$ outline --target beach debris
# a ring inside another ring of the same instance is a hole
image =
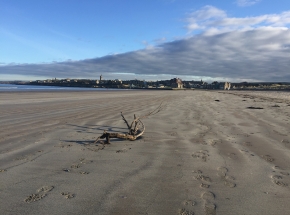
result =
[[[251,109],[263,109],[265,108],[259,107],[255,107],[251,106],[246,108]]]
[[[103,134],[96,139],[94,143],[95,144],[100,140],[98,139],[102,139],[106,138],[106,142],[105,140],[104,144],[110,144],[110,138],[116,138],[129,140],[133,141],[144,134],[145,130],[145,124],[140,120],[156,114],[161,111],[163,107],[161,103],[157,108],[150,112],[145,115],[138,117],[134,114],[134,119],[130,125],[128,122],[121,111],[121,116],[124,122],[127,125],[128,131],[129,129],[128,133],[110,133],[105,130],[104,130]]]

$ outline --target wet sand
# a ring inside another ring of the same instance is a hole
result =
[[[190,214],[255,215],[290,214],[290,93],[235,91],[185,91],[121,91],[99,92],[0,92],[0,214],[97,214],[101,215],[118,214],[154,214],[159,215],[178,214],[183,215]],[[128,141],[112,139],[110,145],[94,144],[94,140],[105,130],[113,132],[126,132],[126,127],[120,115],[121,110],[128,120],[133,119],[133,114],[143,115],[155,109],[163,100],[163,108],[161,112],[144,120],[146,130],[142,138],[135,141]]]

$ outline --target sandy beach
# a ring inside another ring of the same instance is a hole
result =
[[[0,214],[74,214],[123,215],[127,214],[160,215],[212,215],[216,214],[227,215],[286,215],[290,213],[290,92],[212,91],[183,90],[173,91],[135,90],[137,91],[79,92],[48,91],[44,92],[0,92]],[[135,141],[112,139],[110,145],[94,144],[95,139],[106,130],[110,132],[128,132],[120,114],[121,110],[128,120],[133,120],[133,114],[143,115],[155,109],[162,102],[163,109],[159,113],[143,120],[146,127],[144,135]]]

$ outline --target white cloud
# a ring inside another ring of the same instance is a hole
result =
[[[250,6],[255,4],[261,1],[262,0],[237,0],[236,3],[238,6],[243,7]]]
[[[268,14],[259,16],[245,17],[229,17],[225,11],[219,9],[212,6],[206,6],[201,9],[190,14],[189,15],[186,20],[187,24],[187,28],[189,32],[195,32],[196,30],[201,31],[205,34],[215,34],[239,30],[245,31],[259,28],[268,27],[287,27],[290,23],[290,10],[279,14]]]
[[[209,5],[206,6],[199,10],[192,12],[187,19],[187,21],[189,24],[187,28],[190,30],[203,29],[207,26],[207,23],[213,20],[217,19],[221,19],[226,17],[226,13],[223,11],[219,9]]]

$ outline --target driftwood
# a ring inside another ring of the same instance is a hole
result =
[[[140,120],[156,114],[162,110],[162,102],[156,109],[152,111],[145,115],[138,117],[134,114],[134,120],[133,120],[130,125],[121,111],[121,116],[125,124],[127,125],[128,131],[127,133],[113,133],[107,132],[105,129],[102,135],[98,137],[94,143],[95,144],[100,140],[98,139],[102,139],[106,138],[106,144],[110,144],[110,138],[116,138],[129,140],[133,141],[144,134],[145,130],[145,124]]]

